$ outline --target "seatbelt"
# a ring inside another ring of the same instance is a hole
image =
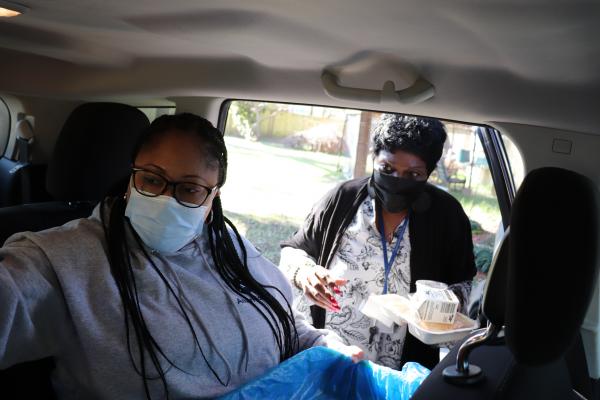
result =
[[[34,135],[33,128],[30,122],[27,118],[27,116],[22,115],[20,120],[16,123],[16,136],[15,147],[13,153],[13,160],[18,161],[21,165],[22,168],[30,163],[30,149],[34,139]],[[29,171],[27,170],[20,173],[21,195],[21,203],[27,203],[31,202],[31,181]]]
[[[16,141],[15,145],[17,148],[17,160],[15,161],[18,161],[22,163],[28,163],[29,161],[29,141],[21,138],[17,138]]]
[[[30,122],[25,115],[17,123],[15,128],[16,130],[16,137],[15,146],[12,159],[15,161],[18,161],[22,163],[29,163],[30,159],[30,149],[32,144],[34,140],[34,133],[33,128]]]

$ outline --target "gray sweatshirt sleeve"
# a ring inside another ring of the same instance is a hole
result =
[[[53,338],[55,330],[65,323],[66,315],[66,308],[60,292],[56,276],[51,267],[49,261],[40,248],[24,237],[17,239],[11,239],[4,247],[0,248],[0,370],[18,363],[50,356],[56,351]]]

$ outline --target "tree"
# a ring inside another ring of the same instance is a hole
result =
[[[233,123],[241,136],[247,139],[256,139],[256,134],[254,131],[255,125],[258,119],[258,114],[260,110],[260,105],[261,103],[245,101],[237,101],[232,103],[230,111],[233,119]]]
[[[280,105],[272,103],[268,103],[247,101],[238,101],[233,103],[230,111],[232,114],[234,123],[240,135],[247,139],[257,140],[260,136],[260,125],[262,120],[275,117],[277,112],[287,107],[286,105]]]

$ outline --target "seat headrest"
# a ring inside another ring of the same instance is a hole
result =
[[[506,301],[507,280],[508,268],[509,234],[510,229],[507,229],[502,238],[494,254],[490,268],[487,274],[487,279],[482,301],[482,311],[486,318],[495,325],[499,327],[505,325]]]
[[[564,354],[577,335],[586,313],[597,280],[598,214],[597,205],[598,197],[597,188],[591,180],[577,173],[564,169],[547,167],[532,171],[525,178],[516,196],[511,213],[509,251],[506,322],[506,336],[508,345],[518,362],[532,366],[546,364],[556,360]]]
[[[57,200],[70,201],[100,201],[116,183],[126,178],[130,172],[133,149],[140,135],[149,125],[148,119],[142,111],[128,105],[113,103],[88,103],[77,107],[67,119],[59,136],[48,168],[46,182],[47,191]]]
[[[30,123],[27,119],[22,119],[17,122],[15,128],[16,128],[16,132],[17,138],[23,139],[24,140],[31,141],[34,137],[34,133],[33,128]]]

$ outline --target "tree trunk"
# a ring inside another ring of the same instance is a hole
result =
[[[359,132],[356,151],[356,156],[353,173],[354,178],[364,177],[366,174],[366,170],[369,148],[369,142],[372,117],[372,113],[364,111],[361,112]]]

